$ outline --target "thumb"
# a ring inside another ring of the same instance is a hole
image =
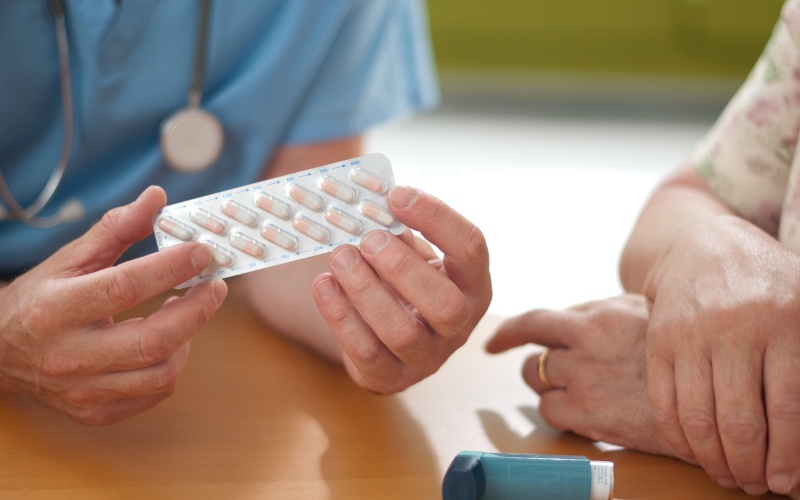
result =
[[[82,275],[112,266],[133,243],[143,239],[152,233],[153,219],[160,209],[166,205],[166,192],[159,186],[150,186],[133,202],[127,205],[109,210],[87,233],[70,243],[59,251],[59,261],[66,262],[68,267],[65,271],[70,275]]]

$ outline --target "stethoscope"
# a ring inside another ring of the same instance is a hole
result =
[[[224,143],[224,131],[220,122],[214,115],[200,107],[202,91],[209,20],[210,0],[201,0],[201,9],[194,64],[187,105],[165,119],[160,128],[160,148],[167,164],[175,170],[188,173],[202,171],[210,167],[218,158],[222,151]],[[78,198],[68,199],[55,215],[44,217],[38,215],[48,205],[60,184],[69,163],[73,133],[73,104],[70,79],[69,47],[68,43],[63,0],[50,0],[54,16],[59,59],[59,75],[63,108],[64,135],[62,149],[57,163],[41,193],[31,205],[23,207],[13,195],[0,171],[0,196],[7,207],[0,206],[0,221],[19,221],[36,228],[47,228],[82,218],[86,209]]]

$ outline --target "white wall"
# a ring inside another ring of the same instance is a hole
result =
[[[370,139],[369,150],[385,153],[392,162],[397,182],[415,186],[430,192],[465,214],[483,230],[489,243],[495,297],[489,311],[501,315],[516,314],[535,307],[561,308],[580,302],[618,294],[621,290],[616,273],[617,259],[638,211],[651,190],[669,169],[681,162],[714,119],[644,119],[640,117],[586,117],[530,112],[492,113],[479,106],[463,108],[457,105],[377,130]]]

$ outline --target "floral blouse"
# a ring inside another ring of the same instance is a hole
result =
[[[796,150],[800,128],[800,0],[787,0],[784,4],[780,19],[763,53],[745,82],[707,135],[694,151],[691,160],[714,192],[731,208],[781,241],[783,245],[796,253],[800,252],[800,158]]]

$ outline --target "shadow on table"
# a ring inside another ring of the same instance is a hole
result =
[[[232,294],[212,323],[193,340],[192,353],[176,393],[157,407],[111,427],[95,428],[80,425],[22,398],[0,398],[0,495],[10,491],[68,492],[78,498],[427,498],[438,496],[439,478],[431,474],[439,469],[425,434],[397,398],[376,396],[356,387],[343,370],[290,341],[266,331],[232,288]],[[144,316],[157,307],[153,302],[137,312]]]

